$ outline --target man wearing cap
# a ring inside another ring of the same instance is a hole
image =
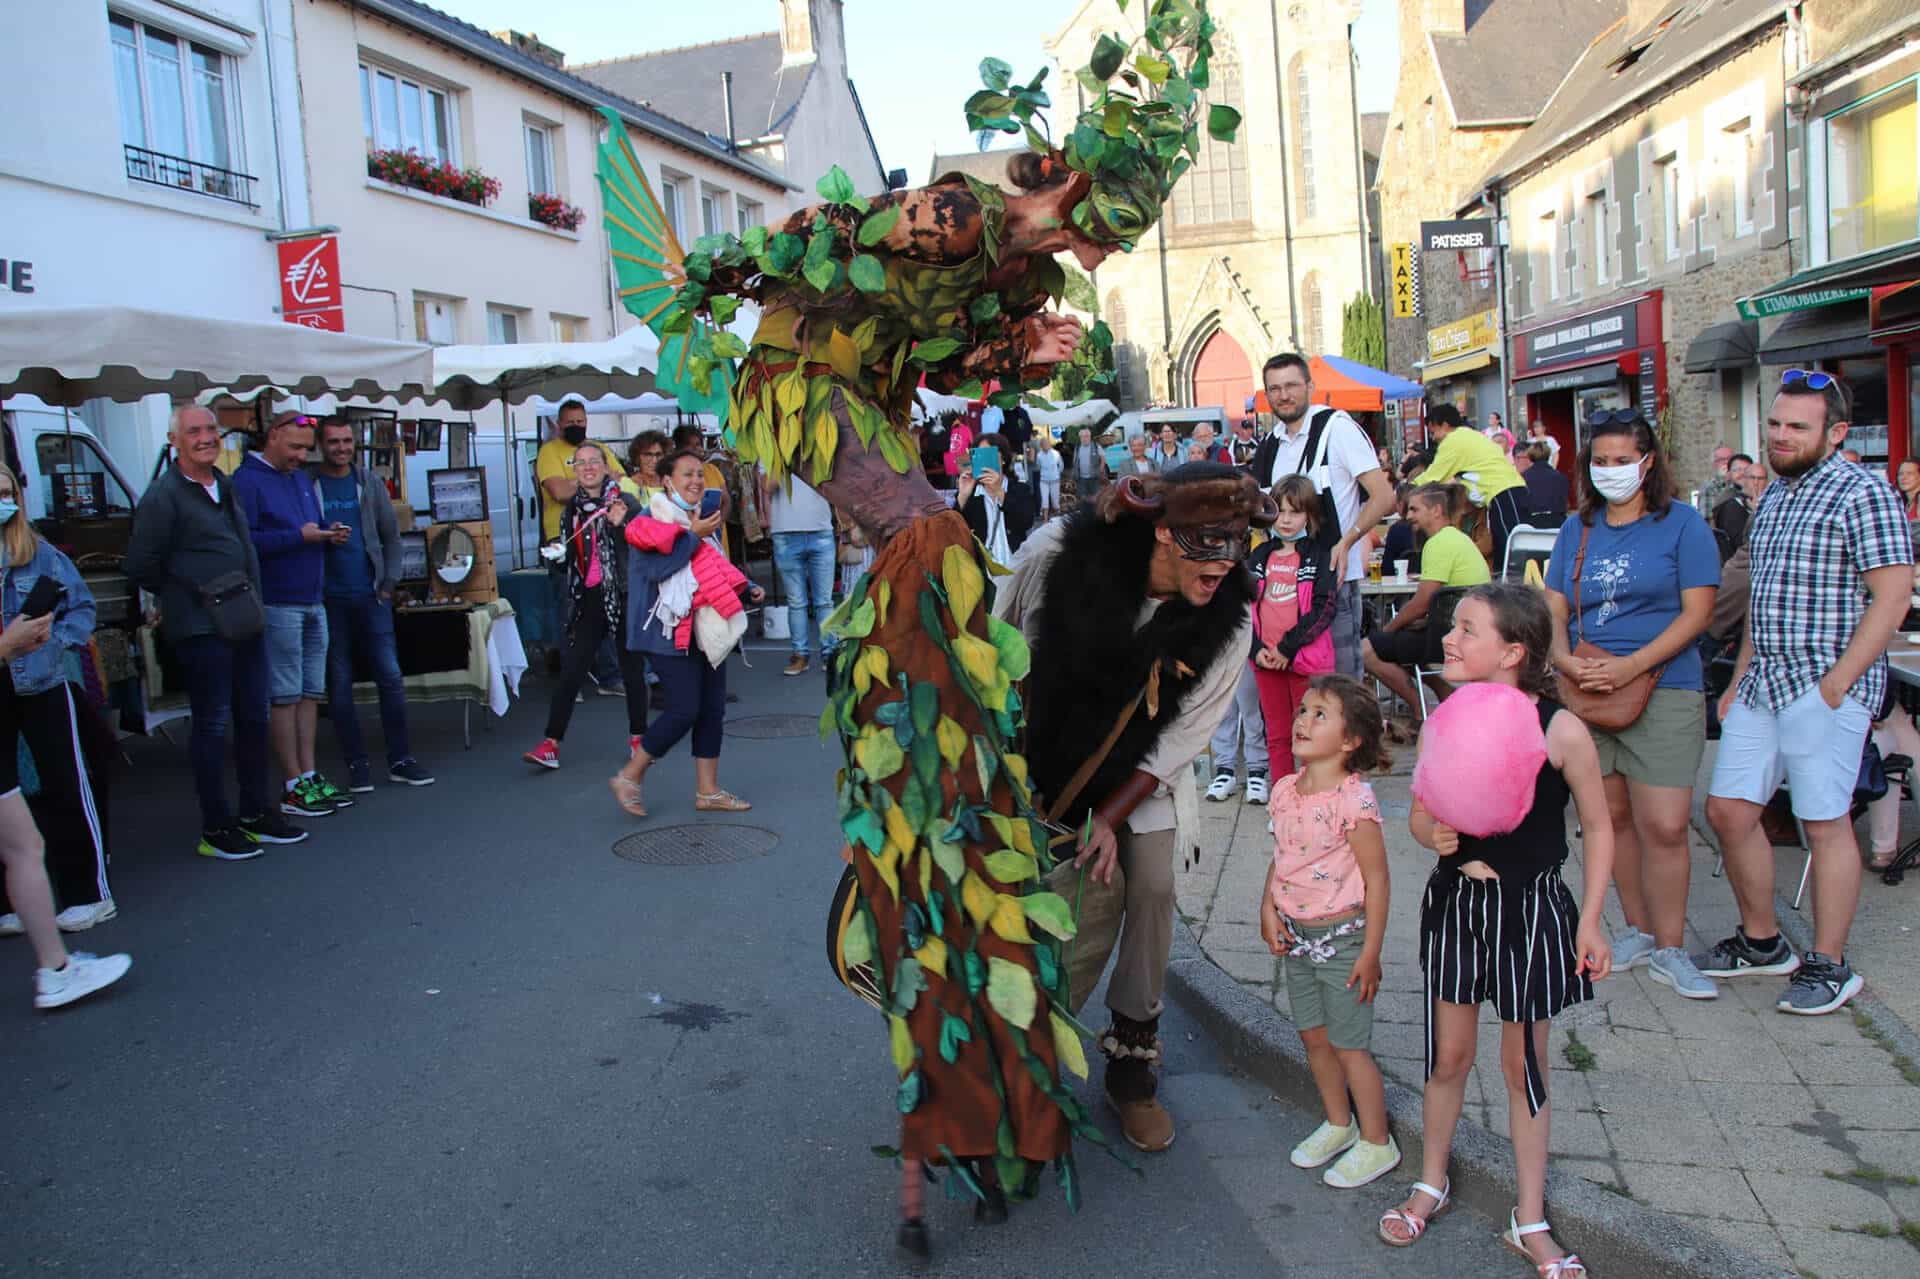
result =
[[[1055,824],[1085,835],[1079,860],[1099,883],[1110,883],[1116,866],[1124,873],[1124,924],[1107,999],[1113,1021],[1099,1044],[1109,1059],[1104,1086],[1129,1142],[1145,1151],[1165,1150],[1174,1140],[1173,1120],[1156,1098],[1161,1045],[1157,1034],[1175,906],[1176,792],[1183,811],[1197,812],[1192,766],[1226,712],[1251,647],[1251,579],[1242,566],[1252,525],[1270,526],[1278,510],[1248,475],[1228,465],[1196,461],[1151,477],[1125,475],[1065,519],[1051,522],[1032,534],[995,600],[993,613],[1023,632],[1033,656],[1024,692],[1028,713],[1026,752],[1036,789]],[[1077,792],[1072,781],[1091,762]]]
[[[578,486],[572,472],[574,452],[587,438],[587,407],[583,396],[568,393],[557,406],[553,436],[542,445],[536,456],[535,473],[541,492],[542,544],[552,543],[558,540],[561,519]],[[609,640],[596,655],[590,673],[597,692],[605,696],[625,696],[619,665]],[[565,582],[565,559],[547,564],[552,587],[554,652],[558,654],[570,604]],[[612,448],[604,451],[606,463],[616,482],[627,474]]]

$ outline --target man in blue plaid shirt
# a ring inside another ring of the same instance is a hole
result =
[[[1844,385],[1830,374],[1789,370],[1766,419],[1768,457],[1777,478],[1762,495],[1749,528],[1751,602],[1732,685],[1721,701],[1722,737],[1707,804],[1742,922],[1734,934],[1693,960],[1710,977],[1793,974],[1777,1008],[1790,1013],[1823,1014],[1843,1006],[1863,985],[1843,955],[1863,876],[1849,813],[1867,734],[1887,691],[1886,647],[1907,609],[1913,582],[1911,535],[1898,498],[1882,474],[1847,461],[1839,453],[1850,422]],[[1774,856],[1760,825],[1762,809],[1784,778],[1812,850],[1814,949],[1798,957],[1780,936],[1774,910]]]

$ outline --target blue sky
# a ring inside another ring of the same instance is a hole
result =
[[[905,168],[913,182],[925,181],[932,154],[972,147],[959,106],[977,86],[977,65],[984,56],[1001,56],[1027,75],[1046,64],[1041,42],[1068,18],[1078,0],[969,0],[939,12],[965,16],[967,23],[931,34],[919,22],[899,20],[915,8],[895,0],[845,0],[850,67],[885,165]],[[436,0],[439,8],[491,31],[509,27],[532,33],[565,52],[570,62],[581,62],[777,29],[779,0],[701,0],[697,3],[669,3],[665,0]],[[1363,112],[1389,109],[1399,68],[1395,0],[1366,0],[1355,36],[1360,47],[1359,97]]]

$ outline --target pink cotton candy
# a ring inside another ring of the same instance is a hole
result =
[[[1412,794],[1435,819],[1459,832],[1481,837],[1514,831],[1532,806],[1537,773],[1546,757],[1546,744],[1535,703],[1517,689],[1503,684],[1475,683],[1461,686],[1430,715],[1425,724],[1421,752],[1413,774]]]

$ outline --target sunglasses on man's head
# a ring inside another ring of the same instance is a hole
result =
[[[1788,369],[1781,374],[1781,387],[1795,387],[1803,385],[1812,391],[1822,391],[1835,384],[1838,379],[1833,375],[1825,372],[1796,369]]]

